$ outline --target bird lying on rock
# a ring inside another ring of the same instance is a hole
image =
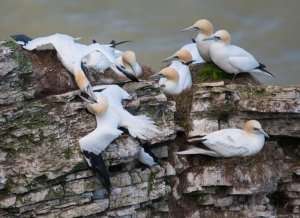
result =
[[[98,178],[106,189],[110,191],[111,185],[109,178],[109,174],[105,165],[101,152],[115,139],[123,133],[119,128],[122,127],[128,129],[130,135],[139,139],[148,140],[155,137],[159,132],[158,128],[150,118],[144,115],[135,116],[131,114],[122,107],[122,99],[131,99],[131,96],[127,92],[117,85],[108,85],[99,88],[104,90],[100,92],[94,92],[97,99],[97,104],[81,96],[85,102],[88,110],[96,116],[97,126],[93,131],[79,140],[79,144],[87,162]]]
[[[112,68],[116,68],[120,71],[125,73],[126,75],[131,73],[127,73],[124,67],[119,64],[116,60],[104,47],[99,44],[92,44],[88,46],[74,42],[80,38],[75,38],[71,36],[57,33],[49,36],[34,38],[36,39],[32,39],[25,35],[16,35],[10,36],[25,49],[30,51],[45,45],[50,44],[56,49],[58,58],[66,69],[75,76],[75,80],[77,84],[81,91],[87,93],[95,102],[95,97],[90,83],[87,78],[82,67],[82,59],[88,55],[93,52],[99,52],[102,54],[110,61]]]
[[[269,138],[268,133],[264,132],[259,122],[255,120],[250,120],[245,123],[243,130],[234,128],[224,129],[213,132],[201,138],[200,137],[200,142],[205,145],[208,149],[196,147],[183,151],[177,152],[178,155],[202,154],[215,157],[226,157],[245,156],[249,156],[254,155],[260,151],[264,145],[265,141],[265,137]]]
[[[93,67],[100,71],[102,73],[109,68],[113,70],[117,75],[121,76],[125,76],[131,80],[134,81],[139,82],[137,74],[140,73],[141,75],[141,68],[136,67],[135,62],[136,64],[135,54],[132,52],[129,53],[129,55],[125,52],[120,51],[115,49],[115,46],[126,42],[131,42],[129,41],[124,41],[117,43],[113,40],[110,44],[105,45],[101,45],[95,40],[93,40],[93,44],[102,46],[106,50],[107,54],[105,54],[98,52],[92,52],[84,58],[83,57],[83,62],[85,66],[89,67]],[[118,63],[122,68],[121,70],[110,63]],[[140,70],[140,72],[136,73],[134,69]],[[123,61],[119,61],[123,59],[125,60]],[[133,55],[130,54],[133,53]]]

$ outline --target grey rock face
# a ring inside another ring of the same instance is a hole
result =
[[[93,115],[89,114],[78,95],[78,90],[71,75],[59,64],[54,51],[36,51],[31,53],[22,50],[10,43],[3,43],[0,48],[0,217],[83,217],[87,216],[114,217],[225,217],[299,217],[300,145],[299,104],[300,86],[285,87],[242,85],[225,85],[221,82],[216,83],[194,84],[190,113],[186,116],[177,112],[181,99],[175,101],[161,93],[156,81],[145,80],[138,83],[126,83],[123,88],[130,93],[133,99],[123,103],[132,114],[145,114],[153,119],[161,131],[158,137],[149,141],[140,141],[125,133],[109,145],[103,154],[111,175],[112,189],[108,194],[88,167],[79,148],[78,139],[95,129],[96,123]],[[223,128],[234,127],[241,128],[246,119],[257,119],[271,136],[261,152],[253,157],[219,159],[203,156],[176,156],[176,151],[186,149],[189,142],[197,143],[198,138],[208,133]],[[160,160],[159,165],[144,169],[136,160],[141,143],[146,143]],[[96,78],[89,74],[94,85],[98,85]],[[185,121],[189,125],[179,126],[178,120]]]

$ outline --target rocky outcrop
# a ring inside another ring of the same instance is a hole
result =
[[[87,166],[79,148],[78,139],[93,130],[96,124],[94,116],[88,113],[80,98],[72,77],[58,62],[54,51],[50,50],[30,53],[20,49],[12,43],[4,42],[0,47],[0,136],[0,217],[87,217],[92,216],[115,217],[287,217],[298,217],[300,201],[300,144],[299,105],[300,86],[286,87],[215,83],[195,84],[191,93],[182,95],[174,99],[161,93],[156,81],[145,80],[139,83],[128,83],[123,86],[134,99],[124,102],[127,110],[134,114],[145,114],[154,119],[162,133],[151,141],[138,140],[125,133],[111,144],[103,154],[111,175],[112,191],[108,194]],[[271,138],[260,153],[252,157],[219,159],[203,156],[176,156],[175,151],[186,149],[191,143],[196,143],[199,137],[217,129],[231,127],[241,127],[246,119],[258,119]],[[160,164],[146,169],[136,162],[136,157],[142,143],[147,144],[160,160]],[[94,86],[98,84],[92,72],[90,76]],[[181,107],[183,103],[191,108]]]

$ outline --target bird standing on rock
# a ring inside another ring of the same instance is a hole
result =
[[[234,128],[224,129],[213,132],[201,138],[200,137],[200,142],[204,144],[208,149],[196,147],[183,151],[177,152],[177,154],[181,155],[202,154],[215,157],[226,157],[245,156],[249,156],[254,155],[260,151],[264,145],[265,141],[265,137],[269,138],[268,134],[262,129],[261,125],[258,121],[254,120],[250,120],[245,123],[243,130]]]
[[[243,49],[239,47],[234,45],[230,45],[231,39],[230,33],[225,30],[219,30],[211,37],[204,39],[204,41],[213,41],[210,47],[210,54],[213,62],[219,67],[223,70],[228,73],[234,74],[236,75],[240,73],[257,73],[274,77],[271,73],[264,69],[266,66],[256,61],[256,60],[252,55]]]

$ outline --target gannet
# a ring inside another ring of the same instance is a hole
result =
[[[176,152],[180,155],[199,154],[203,154],[215,157],[226,157],[245,156],[249,156],[254,155],[260,151],[264,145],[265,141],[265,137],[269,138],[268,133],[264,132],[259,122],[255,120],[250,120],[245,123],[243,130],[234,128],[224,129],[213,132],[201,138],[200,137],[200,142],[204,144],[209,150],[202,148],[195,147],[186,151]]]
[[[147,166],[150,167],[155,165],[158,164],[158,160],[157,158],[147,146],[148,145],[144,146],[142,145],[138,154],[138,161],[142,163],[142,164]]]
[[[135,53],[132,51],[126,51],[122,53],[122,55],[117,58],[117,60],[121,65],[125,67],[127,71],[134,75],[135,75],[136,78],[139,78],[142,74],[142,69],[140,65],[137,62]]]
[[[151,76],[152,77],[156,77],[154,76],[160,75],[165,76],[159,80],[159,85],[165,94],[174,95],[180,94],[182,92],[187,89],[190,89],[192,85],[192,80],[190,72],[188,65],[193,62],[191,54],[187,50],[183,49],[181,49],[174,54],[170,57],[165,59],[163,62],[170,61],[172,61],[170,66],[164,68],[159,72]]]
[[[88,55],[92,52],[100,53],[107,57],[111,62],[112,67],[117,69],[125,73],[125,74],[129,74],[124,69],[110,54],[104,47],[97,43],[92,44],[88,46],[74,42],[80,38],[75,38],[68,35],[58,33],[53,35],[31,39],[27,36],[23,35],[13,35],[12,38],[16,40],[18,44],[22,45],[22,49],[23,48],[30,51],[35,49],[44,45],[50,44],[56,49],[58,58],[66,69],[75,76],[75,80],[80,90],[88,94],[91,98],[95,100],[95,97],[92,90],[91,85],[86,76],[83,70],[82,65],[82,59]]]
[[[80,147],[88,163],[105,188],[109,190],[111,186],[108,174],[101,152],[115,139],[122,134],[122,131],[117,128],[122,127],[128,129],[131,136],[139,138],[139,139],[148,140],[156,136],[159,132],[153,120],[144,115],[135,116],[131,114],[122,107],[122,99],[131,99],[131,96],[123,89],[116,85],[109,85],[104,87],[103,91],[94,93],[97,99],[97,103],[94,103],[81,96],[85,102],[88,110],[96,116],[97,128],[90,133],[79,140]]]
[[[213,26],[211,22],[209,20],[205,19],[200,19],[191,26],[187,28],[182,30],[182,32],[190,30],[194,30],[199,31],[199,32],[195,40],[198,51],[200,55],[205,61],[210,62],[211,60],[209,48],[212,43],[211,41],[204,41],[202,40],[212,35],[213,33]]]
[[[231,37],[228,31],[224,30],[219,30],[211,37],[203,40],[206,41],[214,41],[210,47],[210,54],[213,62],[219,67],[226,72],[236,74],[243,72],[254,73],[258,73],[274,77],[272,74],[264,69],[266,66],[256,61],[256,59],[249,53],[243,49],[239,47],[234,45],[230,45]]]
[[[190,52],[191,56],[192,56],[193,64],[196,64],[205,62],[201,56],[200,55],[198,51],[196,42],[193,38],[192,41],[193,39],[193,43],[187,44],[182,47],[181,50],[183,50],[183,49],[189,52]]]
[[[105,50],[105,54],[98,52],[92,52],[83,59],[83,62],[85,66],[89,67],[93,67],[97,69],[102,73],[106,70],[110,68],[111,69],[117,74],[120,76],[125,76],[131,80],[134,81],[138,81],[138,77],[132,72],[131,68],[127,68],[127,67],[122,65],[122,62],[118,61],[118,57],[121,57],[125,53],[115,49],[115,45],[121,44],[125,42],[130,42],[128,41],[124,41],[117,43],[116,44],[113,40],[110,44],[102,45],[100,44],[94,40],[93,39],[93,43],[96,47],[100,46]],[[115,66],[120,66],[118,67]]]

